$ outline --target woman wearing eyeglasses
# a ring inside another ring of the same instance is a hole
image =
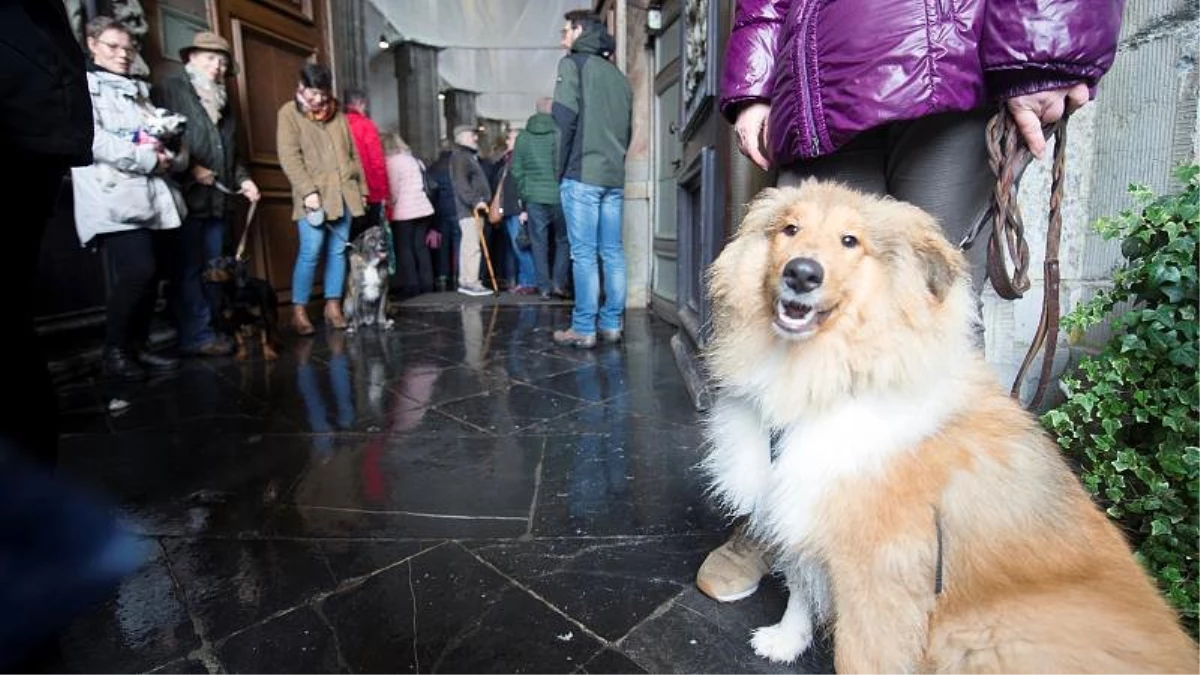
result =
[[[177,359],[145,351],[155,299],[156,249],[161,246],[161,233],[181,226],[182,198],[163,177],[170,171],[182,170],[187,164],[186,152],[168,148],[173,128],[150,102],[146,83],[128,77],[137,50],[127,27],[110,17],[98,16],[87,23],[87,45],[91,58],[87,80],[94,116],[93,165],[72,170],[75,222],[81,244],[102,246],[106,250],[112,282],[106,308],[106,346],[103,364],[107,376],[127,380],[143,380],[149,372],[173,371],[180,365]]]
[[[280,108],[277,120],[277,150],[281,165],[292,187],[294,207],[293,214],[299,232],[299,249],[293,272],[292,296],[293,310],[292,325],[297,334],[304,336],[315,333],[306,311],[318,262],[324,253],[324,315],[328,327],[344,330],[346,322],[341,310],[341,300],[346,272],[346,255],[351,219],[365,214],[365,190],[362,167],[345,117],[331,93],[333,76],[326,66],[310,63],[301,70],[295,97]]]

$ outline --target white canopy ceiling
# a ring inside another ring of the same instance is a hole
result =
[[[381,33],[394,42],[408,40],[442,48],[439,54],[439,74],[448,87],[477,92],[477,112],[482,117],[521,122],[533,113],[536,98],[553,94],[557,64],[564,54],[558,43],[566,11],[591,6],[590,0],[369,0],[383,18],[378,27],[368,20],[366,30],[369,54],[381,51],[377,43]]]

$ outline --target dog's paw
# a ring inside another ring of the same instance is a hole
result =
[[[771,661],[783,663],[789,663],[793,661],[809,647],[812,641],[812,630],[797,630],[793,627],[780,623],[774,625],[762,627],[755,630],[752,635],[751,644],[758,655]]]

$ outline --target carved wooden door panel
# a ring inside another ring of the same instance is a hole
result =
[[[253,177],[263,193],[248,244],[255,272],[273,284],[284,302],[290,301],[292,270],[298,246],[296,226],[291,217],[292,206],[290,185],[279,164],[276,145],[276,120],[279,107],[294,98],[299,71],[307,61],[320,61],[332,67],[327,24],[328,8],[325,0],[217,0],[220,31],[230,40],[239,69],[233,94],[238,112],[242,147]],[[234,228],[236,236],[241,236],[245,218],[243,210],[238,216]]]
[[[709,402],[698,354],[706,342],[710,319],[710,305],[704,289],[705,272],[714,259],[724,239],[725,181],[718,177],[719,158],[728,155],[727,126],[716,110],[719,57],[718,30],[727,14],[732,0],[683,0],[681,9],[682,41],[679,135],[683,145],[682,165],[677,177],[678,286],[676,299],[680,330],[672,341],[677,361],[691,392],[696,408],[706,408]]]

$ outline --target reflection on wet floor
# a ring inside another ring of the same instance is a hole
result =
[[[109,493],[121,506],[123,523],[156,543],[153,561],[67,630],[62,640],[66,669],[74,671],[263,672],[783,672],[831,669],[826,649],[787,669],[756,658],[748,644],[750,629],[778,620],[784,596],[775,581],[750,600],[721,606],[696,592],[691,579],[705,553],[720,542],[727,523],[705,502],[697,473],[698,425],[668,343],[675,329],[643,312],[630,312],[623,344],[582,351],[554,347],[549,333],[568,322],[569,309],[536,304],[506,307],[477,303],[453,309],[404,312],[393,332],[329,333],[288,345],[277,362],[191,361],[179,374],[119,390],[94,381],[63,386],[63,471]],[[113,396],[130,402],[118,415],[105,410]]]

